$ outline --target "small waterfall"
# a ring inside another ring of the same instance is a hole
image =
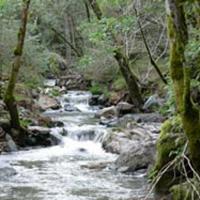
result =
[[[64,110],[70,111],[74,111],[87,112],[91,111],[91,109],[89,105],[89,101],[92,96],[93,95],[89,92],[75,91],[69,91],[68,93],[62,96],[61,100],[61,104]],[[67,110],[66,108],[67,106]]]
[[[100,140],[106,131],[105,127],[98,125],[86,125],[84,126],[76,126],[66,127],[64,128],[65,132],[66,134],[67,132],[67,137],[71,138],[78,141],[91,141],[98,142],[102,141]]]

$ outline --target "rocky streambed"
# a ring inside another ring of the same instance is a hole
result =
[[[146,169],[152,164],[155,154],[155,143],[158,136],[160,124],[158,118],[152,115],[127,115],[119,117],[118,109],[114,107],[100,110],[98,106],[90,106],[89,102],[92,96],[89,92],[70,91],[58,99],[60,103],[60,108],[45,110],[44,115],[49,117],[54,121],[59,121],[63,123],[63,127],[46,128],[35,126],[30,127],[31,131],[39,132],[42,134],[50,134],[54,139],[58,145],[50,147],[29,149],[28,151],[20,151],[0,156],[0,200],[22,200],[26,199],[31,200],[104,200],[125,200],[144,199],[148,192],[149,185],[146,176]],[[152,193],[145,199],[153,199]]]

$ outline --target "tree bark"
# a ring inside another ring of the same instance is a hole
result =
[[[21,59],[23,52],[24,42],[26,33],[26,29],[27,23],[28,13],[30,2],[30,0],[23,0],[23,7],[21,15],[21,23],[18,34],[18,38],[17,45],[14,51],[14,61],[13,61],[11,74],[9,80],[8,86],[4,97],[4,101],[8,109],[11,119],[11,127],[15,129],[20,130],[21,129],[18,111],[17,106],[14,95],[15,86],[16,84],[17,78],[21,64]]]
[[[116,60],[118,64],[123,77],[124,77],[129,93],[131,99],[134,105],[138,107],[140,109],[142,108],[143,102],[142,96],[138,85],[137,80],[133,74],[131,70],[129,65],[129,61],[126,55],[124,55],[122,50],[123,49],[119,48],[115,50],[114,51],[114,57]],[[89,0],[90,5],[92,8],[98,20],[101,20],[103,15],[101,10],[96,0]],[[121,45],[122,44],[118,44],[118,41],[115,35],[112,34],[112,31],[108,30],[109,33],[111,33],[113,41],[116,45],[120,47]]]
[[[188,41],[188,30],[187,30],[183,1],[181,0],[166,0],[166,5],[168,24],[168,31],[170,42],[170,70],[171,76],[173,83],[174,89],[177,108],[178,112],[182,119],[183,128],[186,135],[187,135],[190,153],[191,159],[193,164],[196,171],[200,174],[200,115],[199,111],[192,102],[190,92],[190,68],[185,65],[185,48]]]

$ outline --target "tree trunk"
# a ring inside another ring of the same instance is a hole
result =
[[[23,7],[21,15],[21,23],[18,34],[18,39],[16,48],[14,51],[14,61],[13,61],[11,74],[9,80],[8,86],[5,94],[4,101],[8,109],[11,119],[11,127],[15,129],[20,130],[21,129],[18,112],[17,106],[14,95],[15,86],[16,84],[17,78],[21,64],[21,58],[22,56],[24,43],[26,31],[27,22],[29,5],[30,5],[30,0],[23,0]]]
[[[120,68],[120,70],[127,84],[128,89],[129,93],[129,94],[134,105],[138,107],[138,108],[142,108],[141,107],[143,103],[143,100],[141,96],[139,88],[137,84],[136,79],[132,73],[129,67],[129,64],[127,59],[126,56],[125,57],[121,51],[120,53],[120,49],[116,50],[115,51],[115,58],[117,61]]]
[[[185,64],[185,48],[188,41],[188,35],[183,4],[183,0],[166,0],[166,5],[168,24],[168,30],[170,42],[170,67],[171,77],[173,81],[176,103],[179,115],[181,115],[183,126],[184,131],[187,136],[188,140],[191,159],[193,164],[196,171],[200,174],[200,124],[199,111],[191,101],[190,88],[190,69]]]
[[[140,109],[142,108],[143,102],[143,101],[138,84],[136,79],[131,70],[129,65],[129,61],[126,55],[124,55],[121,49],[118,49],[114,51],[114,57],[116,60],[120,68],[120,70],[126,82],[130,97],[135,106],[136,106]],[[90,5],[92,8],[98,20],[101,20],[103,15],[99,6],[96,0],[89,0]],[[113,41],[116,45],[117,46],[121,46],[121,44],[119,45],[117,41],[118,41],[114,35],[111,36],[113,37]],[[107,30],[111,33],[112,34],[112,31]]]

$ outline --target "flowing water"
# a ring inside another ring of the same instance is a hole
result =
[[[114,171],[108,166],[102,169],[101,166],[107,163],[111,163],[116,159],[117,155],[107,153],[101,148],[100,139],[103,134],[107,131],[106,127],[99,125],[97,120],[94,115],[98,108],[89,106],[88,102],[91,96],[89,92],[76,92],[74,91],[62,96],[60,100],[63,108],[58,111],[49,111],[45,113],[53,119],[62,121],[66,125],[62,128],[54,128],[50,131],[62,140],[60,145],[52,147],[34,149],[26,151],[15,152],[11,154],[0,156],[0,200],[128,200],[139,199],[147,194],[147,183],[143,174],[125,175]],[[71,106],[71,110],[66,112],[64,108],[67,104],[67,109]]]

